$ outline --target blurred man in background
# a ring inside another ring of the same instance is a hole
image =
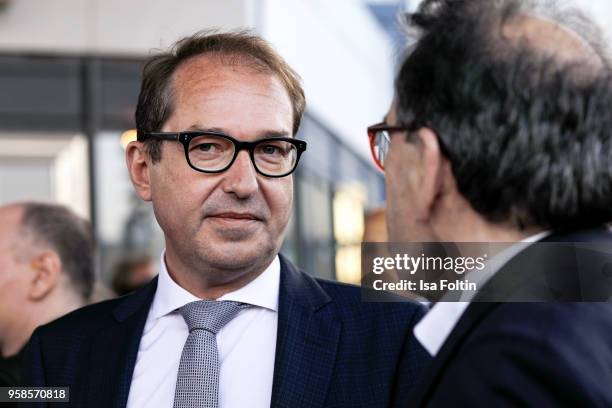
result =
[[[400,66],[395,85],[396,96],[384,123],[369,128],[374,159],[385,172],[387,191],[390,241],[398,242],[479,242],[612,243],[612,235],[605,226],[612,218],[612,88],[609,62],[596,27],[576,11],[563,12],[548,1],[539,8],[536,2],[515,0],[425,0],[407,22],[420,34]],[[533,245],[508,257],[498,270],[492,270],[470,303],[437,303],[415,329],[416,338],[435,357],[432,367],[411,402],[416,406],[612,406],[612,303],[515,303],[483,302],[483,294],[502,294],[507,298],[555,299],[548,287],[537,285],[545,275],[563,283],[564,275],[577,272],[576,257],[557,271],[552,258],[530,269]],[[580,285],[571,279],[558,293],[580,293]],[[587,268],[588,275],[606,274],[601,268]]]
[[[86,304],[92,292],[94,277],[92,261],[93,244],[89,224],[67,208],[58,205],[38,203],[20,203],[0,207],[0,352],[0,386],[18,385],[21,366],[22,350],[35,328]]]

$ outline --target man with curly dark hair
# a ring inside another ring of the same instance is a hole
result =
[[[612,219],[612,90],[610,65],[600,32],[580,11],[563,9],[549,1],[544,4],[518,0],[425,0],[416,12],[407,16],[407,24],[416,37],[400,65],[395,84],[396,96],[384,123],[369,128],[373,158],[385,172],[391,242],[479,242],[612,243],[612,236],[606,226]],[[537,243],[515,252],[487,277],[474,297],[458,303],[438,302],[415,328],[416,337],[435,359],[431,370],[410,402],[418,406],[612,406],[612,304],[592,302],[576,293],[580,285],[568,278],[578,270],[575,251],[561,261],[550,258],[529,269]],[[554,276],[561,292],[535,284],[543,276]],[[588,268],[588,275],[605,274],[605,268]],[[529,303],[501,301],[527,299],[541,301]],[[586,256],[587,264],[596,258]]]

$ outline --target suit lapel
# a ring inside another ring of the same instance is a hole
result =
[[[130,387],[140,341],[149,310],[157,285],[157,278],[154,278],[146,287],[132,295],[126,297],[124,301],[117,306],[113,312],[113,317],[118,323],[106,331],[98,333],[92,340],[90,346],[88,373],[84,373],[85,377],[89,379],[84,395],[92,399],[84,402],[85,406],[125,407]]]
[[[279,297],[279,309],[276,354],[271,407],[287,407],[306,406],[314,408],[323,406],[326,399],[333,373],[341,330],[341,324],[336,315],[334,305],[329,297],[315,280],[291,265],[284,257],[280,256],[281,264],[281,279]]]

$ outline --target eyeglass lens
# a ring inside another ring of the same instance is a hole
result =
[[[211,135],[204,135],[193,138],[190,142],[188,149],[189,159],[192,165],[197,168],[206,171],[219,171],[224,169],[231,163],[234,158],[235,152],[235,144],[230,140],[219,136]],[[260,172],[269,175],[282,175],[290,172],[294,169],[297,158],[297,149],[295,145],[285,141],[267,139],[269,140],[263,140],[255,146],[253,154],[254,164]]]
[[[380,165],[384,168],[385,161],[388,153],[390,144],[390,140],[389,133],[384,130],[376,131],[374,139],[374,152],[378,161]]]

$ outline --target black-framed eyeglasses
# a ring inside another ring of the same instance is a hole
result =
[[[180,142],[184,146],[185,156],[190,167],[197,171],[208,173],[220,173],[227,170],[233,163],[241,150],[248,150],[252,162],[257,172],[267,177],[282,177],[287,176],[295,170],[301,155],[306,149],[307,145],[305,141],[293,138],[275,137],[261,139],[251,142],[239,141],[228,135],[219,132],[207,131],[165,132],[147,132],[137,131],[137,141],[144,141],[153,139],[162,140],[172,140]]]
[[[390,136],[391,132],[403,131],[407,131],[408,129],[404,127],[387,125],[385,122],[373,125],[367,128],[368,135],[371,153],[374,161],[380,170],[384,172],[384,166],[388,154],[391,141]]]

